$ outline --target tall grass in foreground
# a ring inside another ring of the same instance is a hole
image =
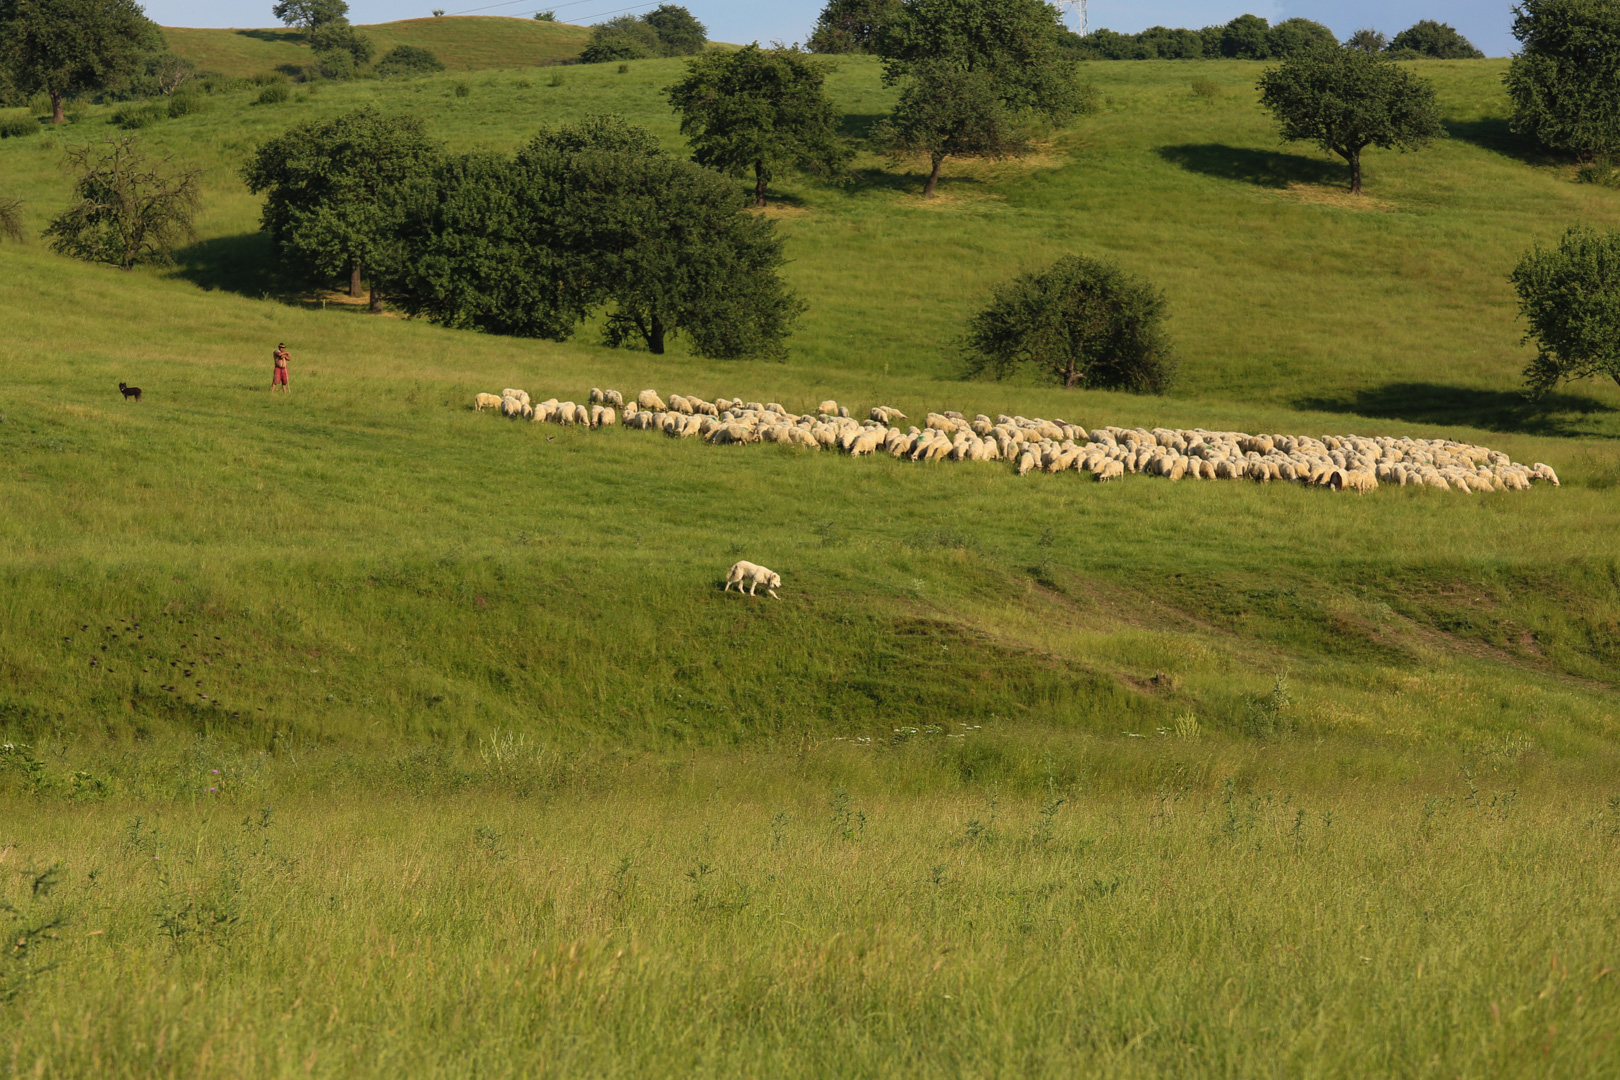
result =
[[[1151,793],[1106,793],[1082,775],[1029,786],[904,783],[916,763],[892,745],[563,765],[513,740],[493,739],[448,790],[436,769],[399,778],[425,794],[385,796],[359,783],[300,793],[285,762],[253,781],[196,766],[196,798],[73,806],[10,796],[0,806],[4,900],[71,923],[39,956],[55,964],[0,1014],[0,1063],[26,1076],[449,1076],[616,1075],[1601,1076],[1620,1068],[1615,861],[1620,857],[1620,790],[1485,769],[1407,785],[1297,784],[1287,772],[1222,771],[1221,755],[1166,767]],[[27,895],[38,870],[60,864],[59,884],[40,902]]]

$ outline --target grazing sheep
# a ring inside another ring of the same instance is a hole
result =
[[[500,396],[487,393],[478,393],[475,397],[475,411],[482,412],[485,408],[495,409],[499,409],[502,399]]]
[[[745,561],[739,561],[732,566],[728,572],[724,591],[729,591],[734,583],[741,592],[744,585],[748,585],[748,595],[753,596],[757,587],[762,586],[766,587],[768,595],[774,598],[779,598],[774,589],[781,587],[780,575],[764,567]]]
[[[600,389],[594,387],[590,389],[588,399],[589,403],[594,406],[603,404],[605,400],[604,392]]]
[[[837,402],[832,400],[825,400],[820,402],[817,408],[817,413],[837,415],[839,407]]]
[[[502,398],[508,397],[517,399],[523,405],[528,405],[532,404],[529,395],[524,391],[517,389],[507,388],[502,391]]]
[[[1531,476],[1536,479],[1540,479],[1550,483],[1555,487],[1559,487],[1560,483],[1556,474],[1550,466],[1539,462],[1532,465]]]
[[[1117,460],[1110,460],[1103,463],[1099,469],[1094,472],[1097,482],[1103,482],[1120,479],[1124,476],[1125,471],[1121,462]]]
[[[648,389],[640,392],[637,396],[636,403],[639,409],[654,412],[664,412],[668,410],[665,403],[658,395],[655,390]]]

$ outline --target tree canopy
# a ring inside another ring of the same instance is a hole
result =
[[[923,194],[933,197],[943,162],[950,156],[1010,157],[1028,150],[1025,121],[1059,122],[1089,110],[1092,101],[1060,47],[1065,33],[1056,9],[1040,0],[905,0],[879,36],[878,50],[884,61],[886,82],[902,85],[900,99],[891,117],[874,130],[874,139],[896,153],[927,153],[932,167]]]
[[[346,0],[280,0],[272,6],[272,14],[285,25],[304,27],[307,31],[332,22],[346,22],[349,10]]]
[[[455,159],[440,165],[435,184],[419,188],[402,233],[409,251],[407,278],[400,295],[407,311],[453,326],[563,340],[593,310],[605,313],[605,338],[610,345],[639,344],[657,355],[680,334],[703,356],[725,358],[778,355],[802,306],[777,273],[784,260],[780,238],[769,220],[746,213],[734,185],[719,173],[664,152],[653,135],[616,117],[595,117],[538,135],[510,159],[484,154]]]
[[[359,296],[363,274],[370,277],[372,310],[380,311],[384,287],[400,269],[401,251],[398,234],[409,186],[426,178],[440,157],[440,147],[424,135],[420,121],[410,117],[389,117],[368,106],[326,121],[308,121],[264,143],[243,169],[250,191],[267,194],[260,221],[286,262],[323,277],[349,274],[351,295]]]
[[[851,155],[837,131],[838,114],[824,92],[825,66],[792,49],[762,49],[755,43],[733,53],[710,53],[688,62],[686,76],[666,90],[674,109],[682,116],[681,129],[692,145],[694,161],[738,178],[751,171],[755,180],[755,206],[765,207],[768,181],[782,168],[799,168],[825,174],[840,171]]]
[[[1519,297],[1520,311],[1530,329],[1523,341],[1536,343],[1539,353],[1524,373],[1530,391],[1541,395],[1566,380],[1606,375],[1620,385],[1620,232],[1600,233],[1585,226],[1569,229],[1556,248],[1544,249],[1538,245],[1525,255],[1510,277]]]
[[[811,51],[824,54],[869,53],[876,51],[876,41],[882,29],[894,16],[900,5],[900,0],[829,0],[819,17],[807,45]]]
[[[1567,151],[1586,159],[1620,150],[1620,5],[1610,0],[1520,0],[1512,30],[1521,45],[1504,79],[1514,110],[1513,129],[1553,149]]]
[[[621,15],[593,27],[591,39],[579,57],[582,63],[596,63],[691,55],[702,51],[706,43],[706,28],[684,6],[665,4],[642,16]]]
[[[1108,261],[1069,255],[1044,271],[1023,275],[997,290],[988,305],[970,320],[965,342],[970,373],[988,373],[1002,379],[1025,365],[1068,388],[1117,389],[1141,393],[1164,393],[1173,381],[1176,363],[1164,326],[1167,305],[1162,293]]]
[[[1388,45],[1388,50],[1399,58],[1466,59],[1482,59],[1485,54],[1474,46],[1452,26],[1432,20],[1422,20],[1398,34]]]
[[[400,45],[392,49],[379,60],[375,69],[376,74],[383,77],[389,77],[431,73],[445,70],[445,66],[432,51],[425,48],[407,45]]]
[[[54,125],[64,123],[63,101],[66,96],[100,89],[136,74],[145,55],[162,48],[162,34],[133,0],[0,0],[0,63],[18,89],[27,94],[45,92],[51,99]]]
[[[1351,193],[1362,193],[1361,153],[1369,146],[1405,151],[1416,150],[1444,134],[1433,85],[1382,56],[1351,49],[1334,48],[1297,55],[1266,71],[1259,82],[1261,101],[1280,124],[1282,137],[1288,141],[1309,141],[1344,158],[1351,168]]]

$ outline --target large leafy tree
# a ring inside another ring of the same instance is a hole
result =
[[[1482,59],[1485,55],[1452,26],[1433,20],[1422,20],[1398,34],[1388,45],[1389,51],[1404,57],[1408,56],[1438,59]]]
[[[1262,103],[1279,122],[1284,140],[1311,142],[1344,158],[1351,168],[1351,193],[1363,193],[1361,155],[1368,146],[1405,151],[1418,149],[1443,133],[1433,85],[1383,57],[1357,50],[1336,48],[1299,54],[1266,71],[1259,82]]]
[[[1519,297],[1521,314],[1530,326],[1525,342],[1536,342],[1539,353],[1524,373],[1531,392],[1542,395],[1564,380],[1607,375],[1620,385],[1620,232],[1601,233],[1579,226],[1568,231],[1556,248],[1544,249],[1538,245],[1525,255],[1510,277]]]
[[[1533,137],[1547,147],[1570,152],[1586,159],[1620,150],[1620,5],[1610,0],[1520,0],[1512,30],[1521,45],[1504,80],[1514,107],[1514,131]]]
[[[689,55],[701,52],[706,44],[706,28],[685,8],[678,5],[664,4],[643,16],[622,15],[593,27],[592,36],[580,58],[583,63],[594,63]]]
[[[824,92],[825,67],[794,49],[761,49],[757,43],[731,53],[711,53],[688,62],[686,76],[666,90],[674,109],[682,115],[681,130],[692,143],[694,161],[738,178],[752,171],[755,183],[755,206],[765,207],[768,183],[781,168],[799,168],[822,173],[837,172],[851,155],[837,131],[838,114]]]
[[[444,165],[435,188],[416,204],[404,229],[411,267],[403,293],[406,309],[449,325],[562,339],[592,310],[606,312],[606,338],[611,345],[638,344],[662,354],[671,338],[683,334],[701,356],[728,358],[779,354],[802,306],[781,281],[782,243],[769,220],[747,213],[734,187],[722,174],[665,153],[651,134],[614,117],[595,117],[556,131],[542,132],[509,161],[482,154]]]
[[[989,304],[970,320],[966,341],[969,370],[975,374],[988,372],[1000,379],[1026,366],[1068,388],[1119,389],[1162,394],[1172,384],[1176,363],[1164,326],[1166,303],[1162,293],[1149,284],[1131,276],[1112,262],[1069,255],[1044,271],[1023,275],[997,290]]]
[[[1041,0],[905,0],[879,36],[879,52],[884,60],[886,82],[903,87],[892,118],[873,134],[895,151],[927,153],[932,164],[924,195],[933,197],[943,162],[951,156],[1012,156],[1028,150],[1023,124],[1034,119],[1055,124],[1087,110],[1091,100],[1077,79],[1075,68],[1060,52],[1066,31],[1055,8]]]
[[[303,123],[264,143],[243,169],[250,191],[267,194],[260,221],[286,260],[322,277],[349,274],[351,295],[360,296],[363,277],[370,278],[372,311],[380,311],[384,288],[401,269],[402,253],[399,232],[409,189],[429,174],[441,155],[439,145],[425,136],[420,121],[410,117],[388,117],[369,106],[327,121]]]
[[[63,101],[67,96],[99,89],[134,76],[146,55],[162,48],[162,32],[144,16],[142,8],[132,0],[0,0],[0,66],[6,67],[16,88],[28,94],[45,92],[51,100],[54,125],[64,123]]]
[[[875,51],[877,38],[885,25],[894,17],[900,6],[900,0],[828,0],[807,43],[811,51],[824,54],[867,53]]]

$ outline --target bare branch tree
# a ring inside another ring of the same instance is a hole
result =
[[[145,257],[171,263],[174,249],[195,236],[191,222],[199,206],[200,169],[168,170],[169,157],[150,163],[138,146],[138,136],[108,140],[103,147],[87,146],[68,152],[66,166],[77,174],[74,190],[80,201],[51,221],[44,234],[57,252],[89,261],[108,262],[127,270]]]
[[[8,238],[21,244],[24,240],[21,216],[22,199],[15,197],[0,196],[0,237]]]

